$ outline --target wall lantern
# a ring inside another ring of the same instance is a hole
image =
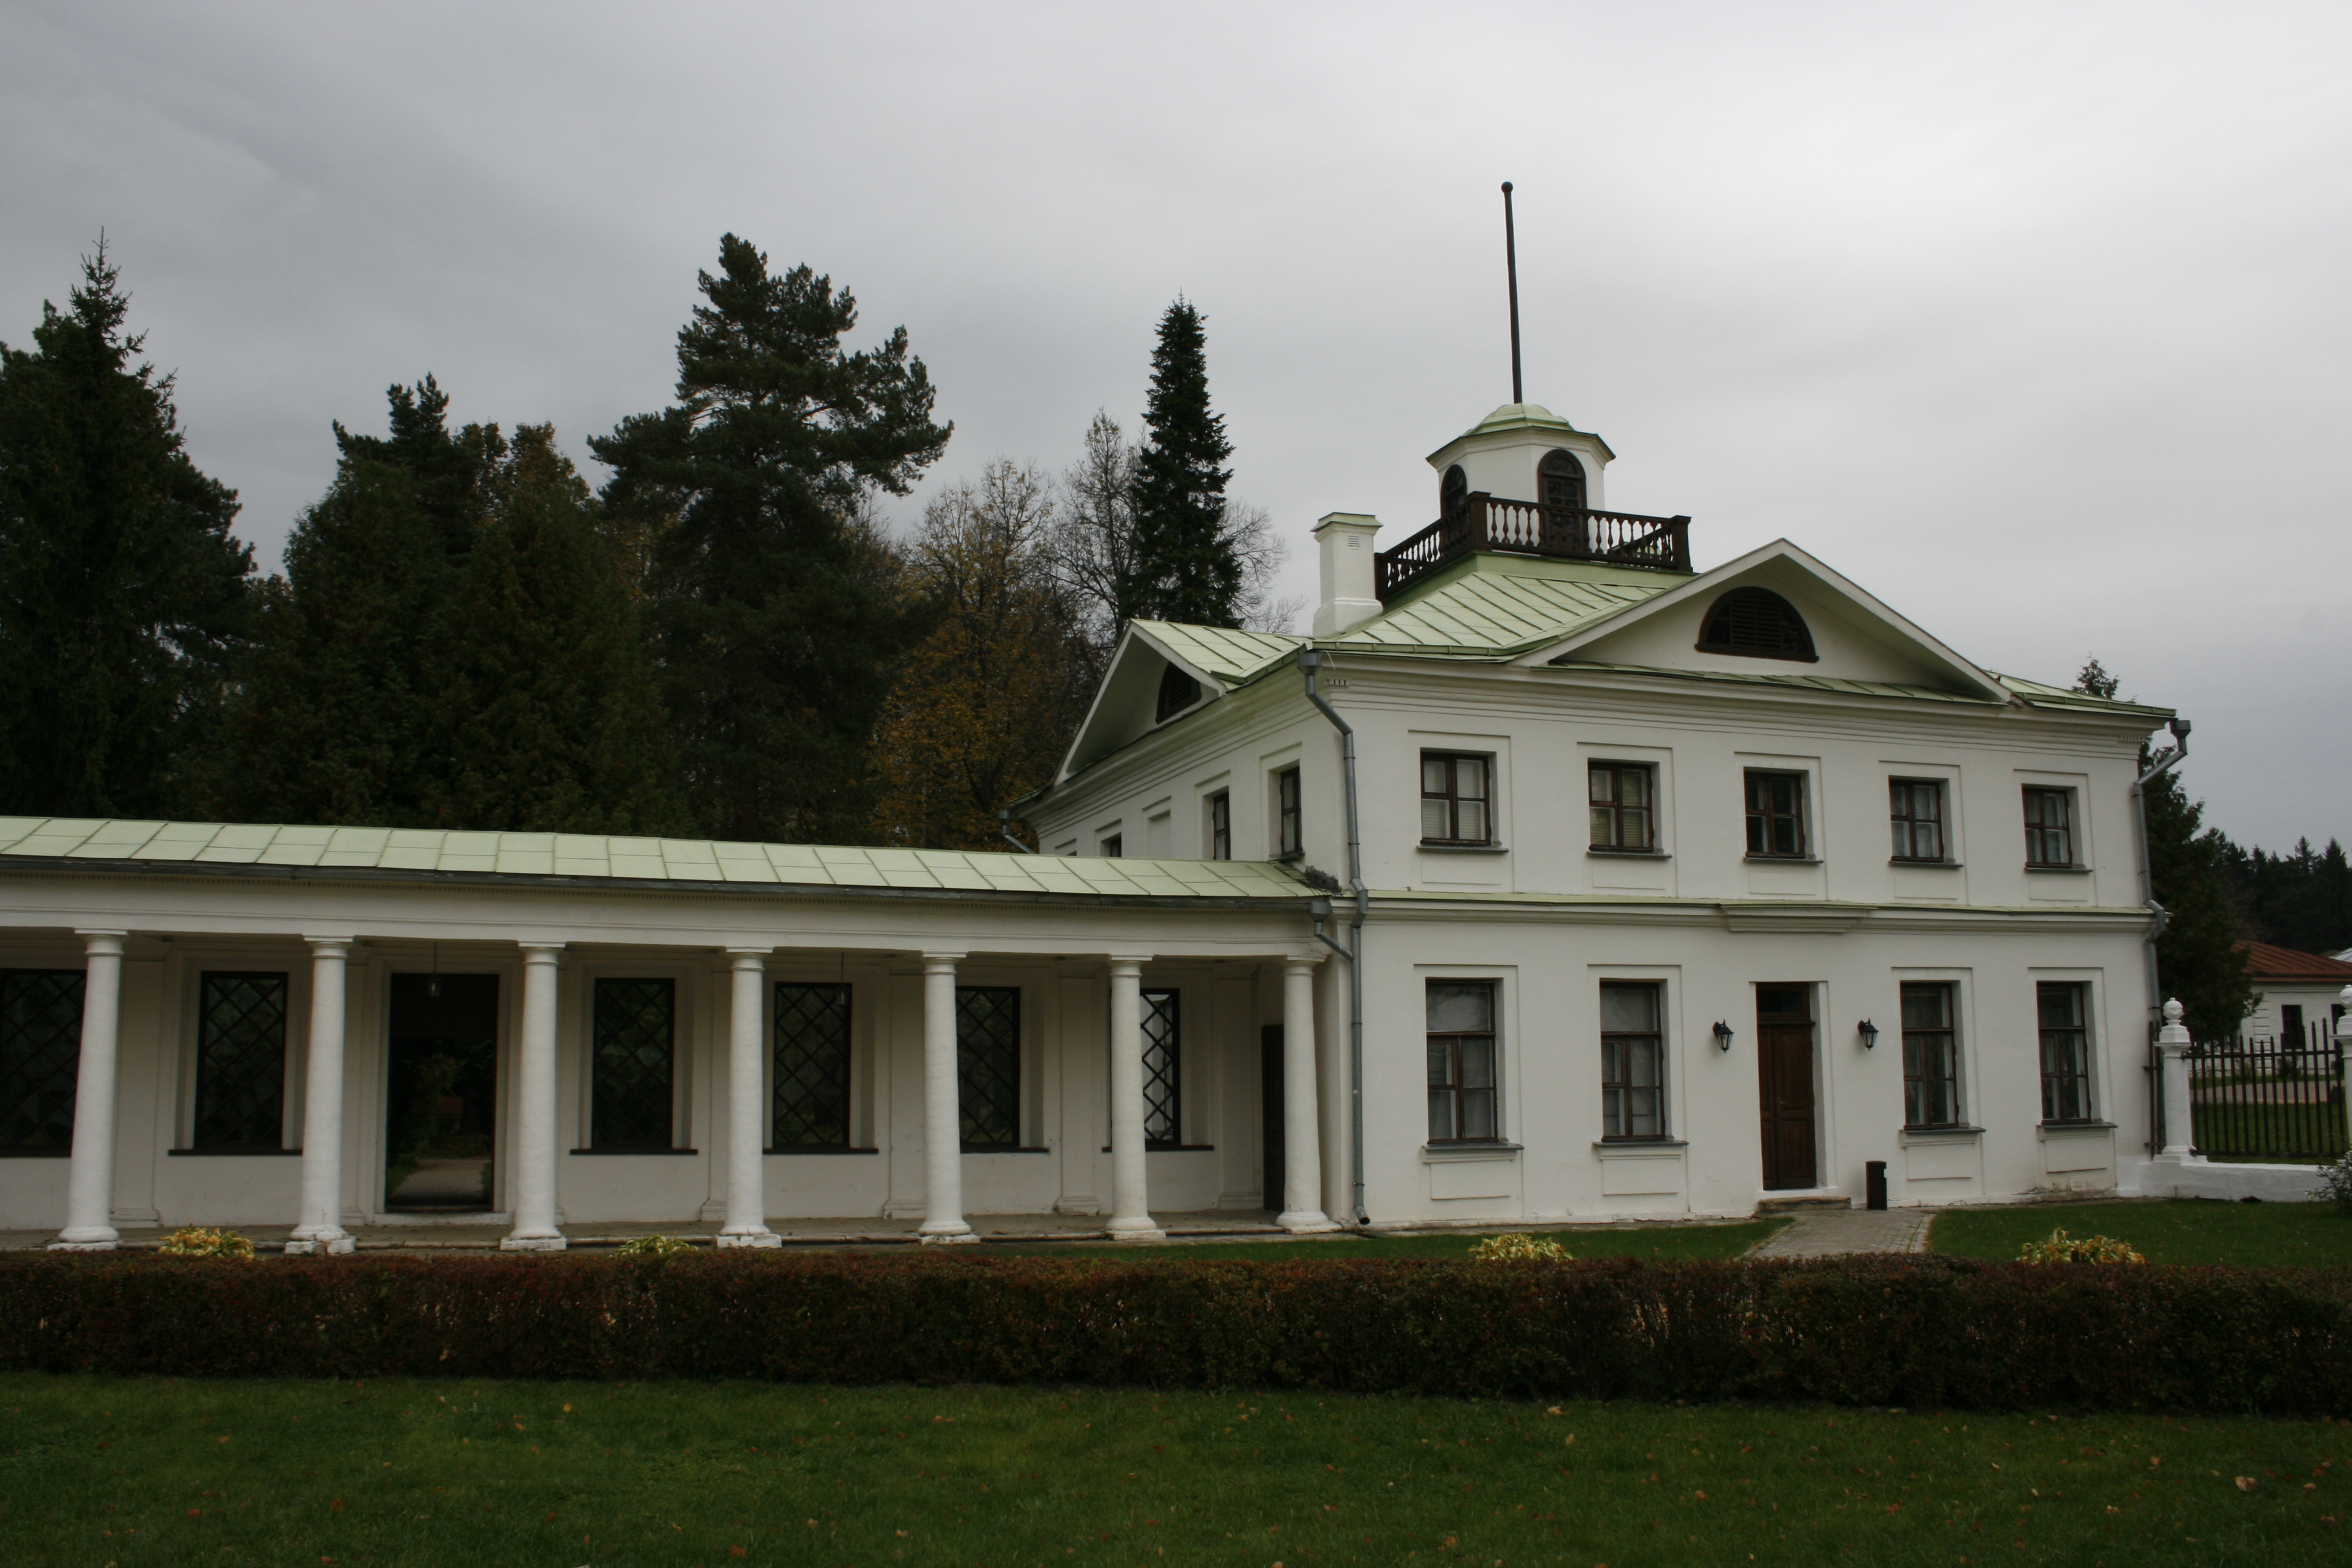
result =
[[[1866,1050],[1874,1047],[1880,1031],[1874,1022],[1866,1018],[1858,1024],[1857,1032]]]
[[[1721,1050],[1727,1053],[1731,1048],[1734,1034],[1733,1028],[1727,1023],[1720,1020],[1714,1024],[1712,1032],[1717,1044]]]

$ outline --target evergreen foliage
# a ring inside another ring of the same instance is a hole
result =
[[[1136,547],[1119,586],[1118,620],[1152,619],[1224,626],[1237,626],[1244,569],[1227,533],[1225,487],[1232,474],[1223,465],[1232,453],[1221,416],[1210,407],[1202,321],[1193,305],[1181,299],[1167,308],[1160,325],[1146,417],[1149,438],[1136,458],[1133,489]]]
[[[31,353],[0,346],[0,812],[27,816],[154,816],[172,812],[179,755],[217,708],[226,669],[251,608],[251,551],[228,532],[237,509],[235,492],[200,472],[187,456],[173,400],[173,378],[138,363],[144,336],[124,334],[129,299],[101,241],[62,313],[45,302]]]
[[[2352,867],[2340,842],[2331,838],[2323,850],[2314,851],[2307,838],[2299,839],[2291,854],[2269,854],[2258,847],[2242,848],[2223,837],[2221,858],[2235,906],[2248,933],[2254,939],[2307,952],[2332,954],[2352,947]]]
[[[391,388],[389,437],[363,437],[335,425],[341,456],[336,480],[289,538],[286,575],[265,585],[257,648],[245,669],[236,704],[201,773],[211,815],[237,819],[470,829],[635,833],[677,832],[685,825],[669,776],[664,731],[622,563],[599,529],[598,507],[545,426],[520,426],[510,445],[494,425],[446,429],[447,397],[430,376],[414,388]]]
[[[856,323],[855,300],[805,266],[772,276],[765,255],[730,233],[720,239],[719,273],[698,275],[703,303],[678,334],[677,405],[626,419],[591,447],[614,471],[604,495],[619,525],[646,534],[647,602],[656,668],[690,810],[704,835],[723,838],[851,842],[868,832],[874,798],[868,746],[899,661],[928,628],[924,609],[896,594],[857,519],[861,501],[877,489],[901,494],[944,447],[950,427],[930,423],[933,390],[901,327],[876,350],[845,353],[840,341]]]

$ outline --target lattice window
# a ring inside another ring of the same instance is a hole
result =
[[[1140,1019],[1143,1040],[1143,1080],[1146,1142],[1173,1146],[1181,1143],[1181,1031],[1180,992],[1172,990],[1142,990]]]
[[[675,982],[669,978],[598,979],[593,987],[593,1032],[592,1146],[602,1148],[669,1149],[674,1144]]]
[[[772,1142],[774,1148],[845,1148],[850,1143],[851,987],[842,984],[780,984],[775,986]]]
[[[79,1042],[85,978],[82,971],[0,971],[0,1148],[70,1150],[79,1062]]]
[[[207,973],[202,975],[194,1142],[196,1147],[282,1147],[289,979],[284,973]]]
[[[1020,1145],[1020,993],[1017,987],[971,987],[957,989],[958,1055],[961,1142],[969,1149],[1014,1148]]]

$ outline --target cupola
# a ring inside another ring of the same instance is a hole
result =
[[[1604,510],[1603,470],[1615,455],[1598,435],[1580,431],[1539,404],[1507,404],[1428,457],[1440,477],[1441,517],[1449,499],[1481,491],[1499,498],[1575,510]]]

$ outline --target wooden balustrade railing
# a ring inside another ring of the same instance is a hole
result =
[[[1587,510],[1552,508],[1473,492],[1446,516],[1390,550],[1376,554],[1377,592],[1382,600],[1465,554],[1486,550],[1689,573],[1688,516],[1664,518]]]

